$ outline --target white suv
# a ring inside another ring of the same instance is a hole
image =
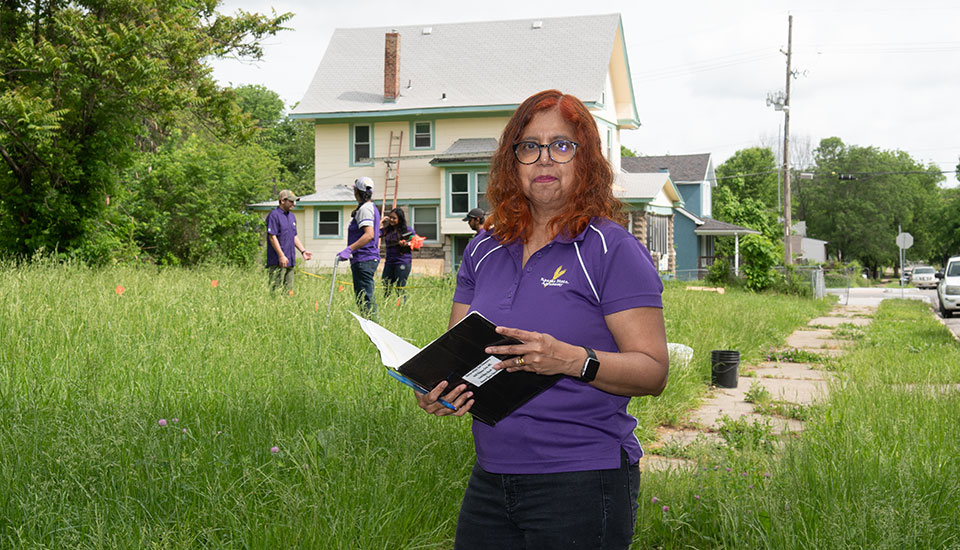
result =
[[[940,312],[944,318],[948,318],[952,316],[953,312],[960,311],[960,256],[954,256],[948,260],[945,268],[942,273],[937,273],[937,278],[940,279],[937,290]]]
[[[926,266],[918,266],[913,269],[910,278],[910,282],[914,284],[917,288],[936,288],[938,285],[938,281],[935,275],[935,271],[932,267]]]

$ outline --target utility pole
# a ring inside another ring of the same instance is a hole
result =
[[[790,126],[790,94],[792,74],[791,69],[792,45],[792,15],[788,16],[788,42],[786,54],[786,84],[783,110],[784,114],[783,172],[784,190],[785,258],[785,265],[793,265],[791,238],[792,234],[791,203],[790,160],[789,154]]]

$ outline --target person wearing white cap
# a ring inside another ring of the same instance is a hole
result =
[[[266,221],[268,237],[267,256],[266,265],[272,292],[282,287],[287,292],[292,292],[294,277],[295,250],[300,251],[305,260],[310,260],[313,256],[302,244],[297,236],[296,217],[291,211],[298,198],[292,191],[284,189],[279,193],[279,207],[268,214]]]
[[[381,215],[371,199],[375,182],[370,178],[365,176],[355,179],[353,190],[358,206],[352,213],[347,235],[348,246],[336,255],[339,261],[350,259],[355,298],[364,315],[370,317],[377,317],[377,307],[374,294],[374,276],[380,261],[380,251],[379,251]]]

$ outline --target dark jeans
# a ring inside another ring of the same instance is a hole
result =
[[[630,464],[623,451],[620,469],[544,474],[505,475],[488,473],[475,464],[462,504],[457,524],[455,550],[522,549],[526,550],[587,549],[628,549],[632,541],[639,492],[640,472],[637,464]]]
[[[382,280],[385,288],[384,293],[388,296],[395,286],[402,294],[410,273],[411,264],[385,264],[382,275]]]
[[[374,276],[379,263],[378,259],[353,263],[351,263],[351,268],[356,302],[361,309],[364,316],[373,317],[377,317],[377,307],[374,292]]]

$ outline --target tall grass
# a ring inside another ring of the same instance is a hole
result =
[[[331,281],[299,275],[293,297],[268,293],[265,272],[218,268],[180,269],[123,268],[99,270],[41,263],[0,267],[0,548],[450,548],[458,504],[474,458],[468,419],[435,419],[418,410],[409,391],[384,374],[376,350],[346,311],[353,307],[351,286],[335,292],[329,322],[324,324]],[[634,399],[631,406],[642,422],[637,433],[645,439],[659,423],[674,421],[697,400],[709,377],[708,350],[733,347],[749,358],[780,342],[796,325],[826,308],[822,303],[768,296],[695,293],[670,285],[664,297],[669,339],[695,348],[692,366],[674,371],[663,397]],[[423,346],[446,328],[453,288],[452,279],[411,279],[406,303],[380,299],[381,324]]]
[[[731,453],[706,461],[693,473],[653,473],[645,476],[638,548],[960,548],[960,387],[960,348],[922,302],[909,301],[884,301],[877,316],[855,348],[839,360],[841,378],[832,386],[828,402],[816,411],[801,437],[789,440],[780,458],[756,453]]]

